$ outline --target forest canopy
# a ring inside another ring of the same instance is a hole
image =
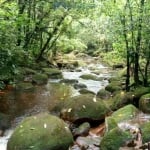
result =
[[[108,61],[108,58],[112,58],[110,64],[115,64],[119,62],[123,63],[127,68],[126,77],[126,90],[129,90],[131,80],[130,78],[132,69],[133,78],[135,85],[143,84],[144,86],[148,86],[149,80],[150,40],[149,28],[150,24],[149,18],[150,14],[150,2],[147,0],[31,0],[0,0],[0,79],[0,87],[2,88],[4,83],[8,83],[13,82],[16,75],[20,73],[19,68],[23,66],[32,66],[33,63],[45,60],[49,61],[49,54],[54,59],[58,53],[61,54],[68,53],[74,51],[83,52],[92,56],[104,57],[102,58]]]

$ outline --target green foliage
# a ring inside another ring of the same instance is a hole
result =
[[[78,39],[70,39],[64,36],[62,37],[61,38],[58,42],[57,45],[57,49],[61,51],[61,52],[68,53],[73,51],[74,50],[78,50],[80,52],[86,51],[84,50],[87,48],[85,44],[80,41],[82,40]]]
[[[115,64],[120,64],[120,63],[124,64],[125,60],[125,57],[121,57],[124,55],[122,55],[116,50],[112,51],[111,51],[107,53],[100,53],[101,57],[103,58],[104,62],[108,63],[111,67],[112,66]]]

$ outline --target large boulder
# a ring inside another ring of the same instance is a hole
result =
[[[137,108],[134,106],[130,104],[128,105],[123,107],[114,112],[111,116],[105,118],[106,133],[107,132],[108,132],[113,129],[117,127],[119,124],[120,123],[134,118],[137,114],[139,112]]]
[[[142,133],[142,137],[143,143],[149,142],[150,140],[150,122],[146,122],[148,123],[144,123],[141,127]]]
[[[74,79],[63,79],[59,82],[62,83],[69,84],[73,84],[78,83],[78,80]]]
[[[105,122],[106,132],[108,132],[113,129],[117,127],[118,126],[114,118],[110,116],[105,118]]]
[[[148,87],[139,86],[139,87],[134,90],[133,90],[132,94],[133,92],[133,103],[135,106],[139,107],[139,101],[142,96],[146,94],[150,93],[150,88]]]
[[[98,91],[96,96],[102,99],[107,99],[111,97],[111,93],[105,90],[106,89],[102,89]]]
[[[137,114],[139,112],[137,108],[131,104],[128,105],[123,107],[119,109],[112,114],[112,116],[117,123],[121,122],[122,121],[128,120],[134,118]]]
[[[121,83],[116,82],[112,82],[108,84],[105,88],[105,90],[110,91],[108,92],[114,93],[114,92],[122,90],[122,88],[120,84]]]
[[[119,150],[120,147],[124,145],[126,141],[130,140],[132,138],[129,132],[122,131],[122,130],[116,127],[117,128],[115,128],[111,130],[107,133],[105,134],[100,144],[100,150]]]
[[[128,92],[120,91],[121,92],[117,92],[113,97],[108,100],[109,101],[111,101],[111,106],[110,106],[112,110],[116,110],[126,105],[133,103],[134,95],[132,92]]]
[[[132,104],[131,103],[138,107],[139,105],[139,100],[141,97],[141,96],[146,94],[149,93],[150,89],[149,87],[139,87],[135,89],[130,92],[120,91],[117,92],[113,94],[113,98],[112,96],[108,101],[104,102],[109,105],[109,107],[113,110],[117,110],[117,109],[122,107],[128,104]]]
[[[83,88],[79,90],[79,93],[82,94],[91,94],[95,95],[95,93],[94,92],[89,90],[85,88]]]
[[[79,77],[86,80],[91,80],[100,81],[104,80],[102,78],[92,74],[84,74]]]
[[[87,86],[85,84],[81,83],[75,83],[74,86],[75,89],[80,89],[87,88]]]
[[[105,118],[105,116],[109,111],[109,110],[105,105],[102,100],[98,99],[98,98],[96,99],[94,95],[90,94],[83,94],[78,96],[72,97],[64,102],[64,106],[62,110],[61,111],[61,117],[67,120],[74,121],[79,119],[88,118],[96,120],[103,119]]]
[[[150,94],[145,94],[147,95],[144,95],[140,98],[139,102],[139,106],[140,110],[141,110],[146,113],[150,113]]]
[[[7,150],[25,150],[29,149],[36,150],[61,150],[59,149],[64,150],[68,149],[69,145],[73,143],[73,137],[65,122],[57,117],[51,115],[47,113],[43,113],[35,116],[29,117],[23,120],[23,122],[17,127],[12,135],[9,140],[7,146]]]

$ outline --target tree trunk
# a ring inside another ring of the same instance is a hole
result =
[[[140,4],[139,13],[139,18],[138,27],[137,36],[136,45],[136,49],[134,57],[134,62],[135,60],[134,65],[134,81],[136,86],[140,85],[139,84],[139,56],[141,45],[142,35],[141,31],[142,33],[142,22],[143,12],[143,8],[145,0],[141,0]]]
[[[18,8],[19,6],[18,14],[18,18],[23,14],[25,9],[26,3],[24,0],[18,0]],[[17,38],[17,42],[16,45],[19,46],[21,45],[21,40],[22,42],[21,36],[22,28],[21,24],[18,24]]]
[[[123,15],[121,19],[121,22],[123,26],[123,34],[126,46],[126,53],[127,51],[126,62],[127,69],[126,76],[126,91],[129,91],[130,89],[129,85],[130,83],[130,59],[129,46],[127,37],[126,24],[125,15]],[[126,10],[126,7],[125,8]]]

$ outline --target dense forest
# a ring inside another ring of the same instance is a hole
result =
[[[55,59],[55,56],[59,54],[68,53],[72,51],[83,52],[93,56],[100,56],[107,61],[110,57],[112,62],[106,62],[110,64],[116,64],[119,62],[128,67],[127,70],[126,89],[129,90],[131,83],[130,74],[133,76],[132,82],[136,85],[142,84],[147,87],[149,78],[150,43],[149,40],[149,25],[150,5],[149,1],[143,0],[113,0],[115,1],[109,0],[89,0],[85,1],[81,0],[75,0],[71,1],[67,0],[47,0],[43,1],[39,0],[35,0],[31,1],[27,0],[1,0],[0,3],[0,58],[1,58],[0,65],[0,87],[3,88],[6,83],[13,83],[15,79],[20,72],[20,67],[25,66],[32,66],[33,63],[42,61],[43,60],[51,61],[51,59]]]
[[[9,150],[61,150],[129,150],[150,149],[150,45],[150,0],[0,0],[0,150]]]

